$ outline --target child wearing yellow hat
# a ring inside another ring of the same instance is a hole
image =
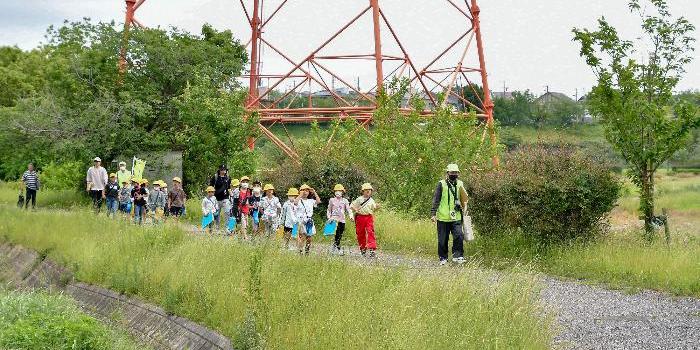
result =
[[[299,253],[309,254],[313,236],[315,235],[316,231],[313,219],[313,214],[314,210],[321,202],[316,190],[305,184],[300,187],[300,195],[299,202],[301,206],[299,213],[300,228],[298,238],[298,245]]]
[[[172,188],[168,193],[168,205],[171,216],[178,218],[183,215],[186,201],[187,197],[182,187],[182,180],[178,177],[174,177],[172,180],[173,185]]]
[[[333,248],[332,246],[333,252],[339,255],[343,255],[344,253],[340,246],[346,223],[346,213],[348,218],[353,221],[353,214],[348,199],[344,197],[346,192],[344,186],[338,183],[333,189],[334,193],[334,197],[330,198],[328,203],[327,216],[328,220],[334,220],[337,224],[334,239]]]
[[[148,201],[148,196],[149,192],[147,188],[148,181],[145,179],[141,179],[139,182],[140,186],[136,190],[134,194],[134,222],[141,225],[145,219],[146,213],[146,209]]]
[[[353,201],[351,205],[352,210],[355,212],[356,232],[358,242],[360,250],[364,257],[366,253],[369,249],[369,257],[375,257],[377,245],[376,242],[374,226],[374,213],[379,207],[372,197],[372,194],[374,190],[370,183],[366,183],[361,186],[362,195]]]
[[[154,223],[161,223],[164,217],[164,210],[166,203],[166,195],[162,189],[163,185],[162,180],[158,180],[154,182],[153,190],[149,197],[149,209]]]
[[[274,194],[275,187],[271,184],[267,184],[262,188],[265,194],[259,203],[260,212],[262,215],[262,220],[264,227],[264,231],[267,238],[272,237],[277,229],[278,224],[278,220],[282,207],[278,198]]]
[[[211,234],[216,221],[215,217],[218,216],[219,210],[218,202],[215,196],[215,188],[212,186],[208,186],[205,191],[207,195],[203,199],[201,204],[203,220],[202,221],[202,228],[207,230]]]
[[[284,225],[284,245],[286,249],[289,249],[289,242],[291,238],[294,228],[299,222],[299,213],[301,206],[297,199],[299,195],[298,189],[294,188],[290,188],[287,193],[287,200],[282,207],[281,220],[282,225]]]
[[[104,190],[106,200],[107,208],[107,216],[115,217],[118,208],[119,198],[119,185],[117,181],[117,173],[110,173],[109,178]]]

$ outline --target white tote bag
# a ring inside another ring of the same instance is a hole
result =
[[[467,241],[472,241],[475,239],[473,229],[471,217],[468,213],[467,209],[465,208],[462,214],[463,216],[463,223],[462,227],[464,240]]]

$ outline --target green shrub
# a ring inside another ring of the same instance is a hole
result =
[[[90,164],[84,164],[81,162],[74,161],[72,162],[68,162],[56,163],[52,162],[42,167],[40,177],[42,187],[48,189],[61,190],[72,189],[70,190],[80,189],[84,189],[85,179],[85,174]]]
[[[606,163],[597,158],[565,145],[553,146],[534,145],[523,148],[505,155],[503,165],[499,170],[483,173],[473,174],[468,184],[471,195],[470,207],[475,226],[481,235],[485,237],[510,233],[514,231],[533,236],[539,242],[545,244],[583,238],[589,238],[604,230],[607,216],[614,206],[619,196],[621,185]]]

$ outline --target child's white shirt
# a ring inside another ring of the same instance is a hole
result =
[[[205,197],[202,201],[202,214],[203,216],[207,216],[214,213],[218,211],[218,202],[217,202],[215,197]]]

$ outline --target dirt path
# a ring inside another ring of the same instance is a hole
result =
[[[573,349],[700,349],[700,299],[690,298],[675,298],[663,293],[647,291],[631,294],[598,286],[587,285],[581,282],[564,280],[544,275],[537,276],[542,285],[540,300],[544,309],[555,315],[557,329],[553,344],[554,348]],[[401,267],[419,270],[454,269],[462,268],[451,264],[439,267],[436,260],[393,253],[380,252],[376,258],[364,258],[356,248],[347,250],[344,256],[330,255],[330,246],[316,243],[312,250],[313,255],[336,259],[342,259],[352,263],[391,267]],[[500,272],[484,269],[484,273],[493,274],[494,280],[498,280]],[[298,254],[295,250],[289,254]]]

